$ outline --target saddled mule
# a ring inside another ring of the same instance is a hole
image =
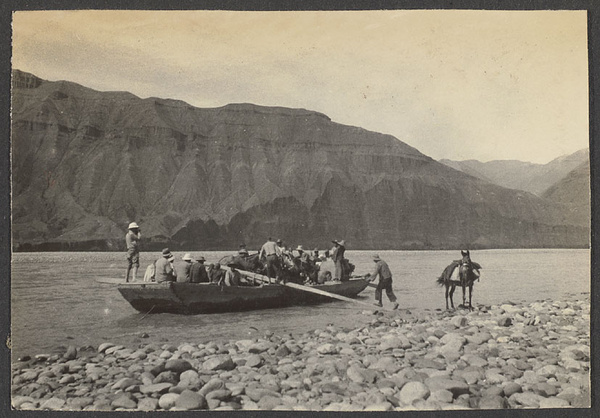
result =
[[[468,308],[472,311],[472,302],[473,284],[479,277],[478,270],[482,268],[478,263],[467,264],[463,264],[459,261],[455,261],[446,267],[436,282],[441,286],[445,286],[446,309],[449,309],[448,304],[448,299],[449,297],[451,306],[454,310],[453,298],[453,294],[457,285],[462,286],[463,302],[462,306],[466,308],[466,289],[469,288],[469,303]]]

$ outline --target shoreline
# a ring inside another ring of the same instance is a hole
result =
[[[12,362],[12,405],[17,410],[287,410],[362,411],[590,407],[590,294],[583,293],[563,301],[546,300],[529,303],[505,303],[491,306],[477,305],[472,313],[462,309],[451,311],[362,311],[370,324],[356,329],[332,325],[293,336],[266,332],[260,337],[203,343],[191,342],[174,345],[166,341],[126,346],[105,342],[96,347],[70,347],[58,354],[40,354]]]

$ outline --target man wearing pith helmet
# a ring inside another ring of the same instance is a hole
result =
[[[128,264],[126,276],[126,282],[129,282],[130,273],[133,268],[133,281],[136,281],[136,277],[139,266],[139,242],[141,239],[141,232],[139,227],[136,222],[131,222],[128,227],[128,231],[125,238],[126,242],[127,252],[127,256]]]

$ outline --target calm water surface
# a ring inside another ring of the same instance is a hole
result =
[[[51,352],[58,347],[93,345],[106,341],[132,346],[142,343],[168,341],[173,344],[259,337],[268,330],[281,334],[298,334],[330,324],[351,328],[368,323],[370,316],[361,314],[363,307],[351,303],[339,302],[318,305],[237,313],[185,316],[169,314],[141,314],[134,310],[121,296],[114,284],[101,283],[97,280],[123,278],[126,265],[123,253],[15,253],[12,260],[11,299],[13,356]],[[490,305],[510,301],[514,302],[570,298],[590,291],[590,250],[484,250],[472,252],[472,259],[483,266],[481,281],[475,284],[473,303]],[[444,290],[436,285],[435,280],[451,261],[461,257],[458,251],[379,251],[380,256],[387,261],[394,275],[393,286],[401,307],[413,310],[433,310],[445,307]],[[346,251],[347,256],[356,267],[355,274],[365,274],[374,267],[371,257],[375,251]],[[157,257],[158,253],[141,253],[140,279],[147,265]],[[217,261],[230,252],[202,252],[208,263]],[[358,299],[373,302],[374,289],[368,287]],[[461,290],[457,289],[454,299],[457,306],[462,300]],[[148,333],[149,339],[139,339],[141,333]],[[184,253],[175,253],[177,259]]]

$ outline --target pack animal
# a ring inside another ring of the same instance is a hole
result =
[[[453,294],[457,285],[462,286],[463,302],[462,306],[466,308],[466,289],[469,288],[469,300],[468,309],[472,311],[472,295],[474,282],[479,279],[479,270],[482,267],[477,263],[461,263],[461,261],[454,261],[444,269],[441,275],[437,280],[438,285],[445,286],[446,309],[449,310],[448,299],[450,299],[450,305],[454,310],[453,298]]]

